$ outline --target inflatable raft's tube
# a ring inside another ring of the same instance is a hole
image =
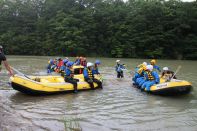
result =
[[[157,90],[151,92],[152,94],[161,95],[172,95],[170,96],[174,95],[187,94],[191,91],[192,87],[193,86],[187,85],[183,86],[176,86],[163,89]]]
[[[192,87],[191,83],[188,82],[184,80],[181,80],[173,79],[169,82],[165,82],[165,80],[161,78],[160,81],[162,83],[151,86],[150,91],[147,91],[153,94],[160,95],[176,95],[185,94],[189,93],[192,89]]]
[[[60,76],[40,76],[38,77],[34,76],[30,76],[31,79],[29,79],[23,76],[16,75],[10,78],[12,88],[26,94],[35,95],[40,95],[53,94],[60,93],[73,92],[74,89],[72,84],[64,82],[64,78]],[[88,83],[86,82],[82,79],[80,79],[80,80],[78,83],[78,87],[77,87],[79,91],[91,89]],[[95,89],[98,88],[99,88],[97,84],[95,82],[94,85]],[[98,79],[101,77],[97,76],[97,80]],[[83,78],[80,76],[75,76],[81,78]]]

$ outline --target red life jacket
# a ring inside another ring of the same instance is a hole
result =
[[[85,61],[81,61],[81,65],[84,66],[88,65],[87,64],[87,62]]]
[[[59,69],[62,65],[63,67],[63,61],[61,61],[63,60],[59,61],[57,66],[58,66]]]

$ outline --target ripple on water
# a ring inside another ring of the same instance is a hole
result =
[[[34,125],[35,125],[40,128],[45,130],[52,131],[54,130],[59,131],[64,131],[65,127],[64,123],[54,120],[44,120],[46,119],[42,120],[43,119],[39,120],[33,121]]]
[[[13,116],[17,116],[17,121],[14,122],[9,119],[1,120],[0,121],[4,121],[9,120],[11,125],[17,124],[17,126],[10,127],[7,129],[30,130],[61,130],[86,130],[84,131],[101,130],[105,131],[112,130],[134,130],[138,131],[145,130],[151,131],[158,130],[187,130],[192,131],[197,129],[197,106],[196,91],[192,92],[192,94],[181,97],[163,97],[151,95],[132,87],[131,83],[131,79],[128,73],[125,73],[125,79],[117,79],[115,73],[114,68],[110,67],[101,67],[100,69],[104,79],[104,89],[100,90],[81,92],[77,94],[65,94],[48,96],[34,97],[21,94],[11,90],[5,91],[0,90],[0,100],[3,99],[4,111],[8,113],[10,118],[16,118]],[[41,63],[46,59],[43,57],[38,59],[32,58],[31,67],[25,65],[26,57],[24,57],[18,62],[13,59],[11,60],[17,62],[17,69],[28,74],[45,75],[45,72],[42,67],[45,67],[45,63]],[[196,70],[192,70],[189,74],[188,71],[183,68],[183,73],[178,74],[178,77],[187,79],[195,84],[192,85],[197,86],[196,80],[197,78],[195,74],[197,74]],[[3,72],[0,81],[0,85],[7,88],[6,83],[8,79],[6,72]],[[138,64],[135,60],[126,59],[126,64],[131,67]],[[177,62],[171,61],[169,63],[165,61],[160,61],[171,66]],[[187,69],[193,69],[189,64]],[[114,62],[110,59],[106,59],[109,61]],[[105,61],[101,62],[105,64]],[[38,61],[41,64],[37,64]],[[110,65],[102,64],[108,66]]]

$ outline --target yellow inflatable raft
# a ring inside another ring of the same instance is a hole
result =
[[[64,81],[64,77],[60,76],[33,76],[19,75],[17,74],[12,77],[10,77],[10,80],[12,88],[26,94],[35,95],[53,94],[58,93],[73,92],[74,88],[73,85]],[[83,67],[81,66],[75,66],[74,69],[74,74],[75,72],[74,78],[79,79],[78,86],[77,85],[78,91],[91,89],[88,83],[84,81],[84,77],[82,73],[83,69]],[[102,76],[100,75],[95,75],[95,78],[101,81],[102,81]],[[95,89],[98,88],[100,88],[95,82],[94,85]]]
[[[53,94],[56,93],[73,92],[74,89],[72,84],[64,82],[64,78],[60,76],[28,76],[28,78],[24,76],[16,75],[10,78],[12,88],[26,94],[35,95]],[[85,79],[79,79],[78,86],[79,87],[77,87],[79,91],[82,90],[86,90],[91,89],[88,83],[83,80]],[[95,82],[94,85],[95,89],[98,88],[99,88],[97,84]],[[76,76],[75,78],[82,78],[82,75],[78,75],[80,76]],[[100,76],[94,76],[98,79],[102,80]]]
[[[190,92],[192,88],[192,87],[191,83],[187,82],[188,81],[182,80],[173,79],[169,82],[166,82],[164,78],[163,80],[161,77],[160,82],[160,84],[158,84],[151,86],[150,90],[149,92],[153,94],[162,95],[173,95],[186,94]]]

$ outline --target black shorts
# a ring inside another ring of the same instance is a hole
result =
[[[0,67],[2,62],[2,61],[6,61],[6,58],[4,54],[2,53],[0,53]]]
[[[123,78],[124,77],[123,72],[122,70],[121,72],[117,72],[117,78]]]

